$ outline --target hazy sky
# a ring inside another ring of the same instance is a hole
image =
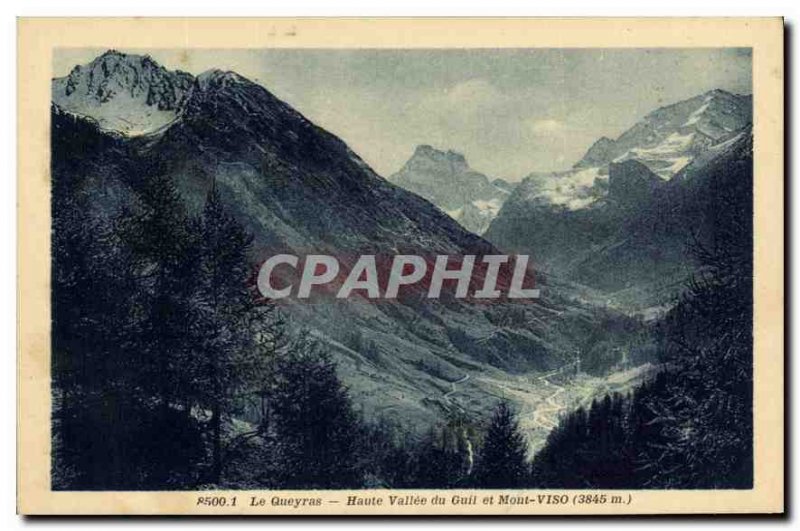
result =
[[[514,50],[119,50],[130,53],[147,53],[166,67],[197,74],[210,68],[233,70],[261,84],[322,127],[340,136],[378,172],[387,176],[399,169],[419,143],[463,152],[472,167],[490,176],[517,181],[532,171],[563,170],[576,162],[596,139],[603,135],[615,138],[652,109],[717,88],[739,93],[751,93],[751,50],[737,49],[536,49]],[[65,75],[76,64],[85,64],[105,50],[61,49],[54,54],[54,75]]]

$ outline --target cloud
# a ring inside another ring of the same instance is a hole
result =
[[[473,121],[478,117],[488,114],[497,114],[510,105],[510,98],[488,80],[481,78],[472,78],[467,80],[418,94],[416,106],[421,113],[429,119],[433,117],[450,121],[462,122],[462,126]]]
[[[566,124],[555,119],[549,118],[545,119],[535,119],[529,120],[528,124],[532,132],[538,135],[542,135],[553,134],[563,132],[567,129]]]

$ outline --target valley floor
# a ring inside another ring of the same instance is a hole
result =
[[[593,400],[601,398],[607,394],[618,392],[624,393],[632,389],[654,374],[656,367],[650,364],[619,370],[603,377],[592,376],[576,370],[575,362],[571,362],[545,374],[528,374],[505,380],[482,376],[477,379],[496,390],[496,394],[511,401],[517,408],[520,426],[527,438],[529,445],[529,453],[532,457],[544,444],[550,431],[557,426],[560,417],[582,406],[589,406]]]

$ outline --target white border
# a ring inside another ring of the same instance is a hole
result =
[[[190,14],[196,16],[453,16],[764,16],[785,15],[791,30],[795,30],[800,14],[797,1],[761,0],[757,2],[698,2],[694,0],[672,0],[648,3],[637,1],[598,2],[589,0],[561,0],[557,2],[515,2],[511,0],[440,2],[435,5],[429,0],[404,0],[393,3],[358,0],[325,1],[321,0],[299,0],[273,5],[236,0],[179,3],[160,0],[139,0],[129,3],[94,0],[78,2],[30,1],[3,2],[0,20],[0,60],[3,74],[0,84],[0,100],[5,111],[0,125],[3,177],[0,181],[0,234],[5,252],[0,265],[0,303],[3,307],[0,333],[4,346],[3,384],[0,388],[0,397],[5,405],[2,409],[2,425],[5,429],[0,437],[0,521],[5,529],[17,529],[30,522],[15,516],[15,459],[16,387],[15,377],[16,327],[16,263],[14,257],[16,246],[16,119],[16,29],[16,16],[122,16],[126,15],[177,16]],[[267,525],[273,528],[306,528],[323,524],[320,520],[297,522],[249,520],[245,522],[212,520],[201,522],[195,521],[178,522],[179,526],[212,525],[224,529],[236,524]],[[462,521],[401,522],[383,521],[379,525],[449,528],[487,525],[485,520]],[[639,525],[651,527],[674,526],[675,522],[643,520],[610,521],[582,520],[568,522],[569,527],[588,525],[596,526]],[[176,523],[162,520],[117,522],[135,529],[163,529]],[[515,522],[496,520],[490,525],[535,526],[539,528],[551,528],[566,522],[520,520]],[[324,521],[324,525],[342,526],[379,524],[373,520],[340,520]],[[714,523],[720,525],[766,526],[769,522],[753,522],[740,520]],[[791,216],[792,242],[795,248],[800,240],[797,216]],[[796,63],[790,42],[786,52],[792,63],[787,65],[787,75],[794,71]],[[799,204],[800,190],[796,184],[791,191],[792,204]],[[698,529],[703,521],[679,523],[685,529]],[[787,506],[796,510],[796,489],[788,489],[793,494]],[[790,328],[795,330],[800,323],[800,315],[794,313]],[[796,153],[799,142],[795,136],[787,151]],[[57,527],[67,526],[70,520],[46,522]],[[796,392],[789,411],[796,411],[798,405]],[[787,128],[791,132],[794,114],[787,116]],[[795,382],[800,370],[795,361],[792,372]],[[82,527],[93,523],[73,521],[71,526]],[[787,175],[794,175],[795,163],[787,168]],[[797,432],[792,424],[792,441],[797,441]],[[797,296],[800,290],[795,283],[791,295]],[[112,523],[105,520],[96,523],[104,526]],[[797,347],[796,334],[790,346]]]

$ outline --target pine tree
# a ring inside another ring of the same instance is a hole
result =
[[[521,433],[514,413],[506,402],[501,402],[494,411],[491,422],[482,447],[476,473],[476,485],[483,488],[510,488],[522,486],[527,481],[529,468],[526,458],[527,449],[524,437]]]
[[[226,211],[217,187],[213,187],[208,194],[204,209],[196,225],[198,251],[196,274],[194,278],[194,304],[198,317],[196,324],[188,335],[193,344],[191,356],[184,365],[191,377],[185,395],[211,414],[212,465],[209,481],[218,484],[222,477],[224,456],[222,425],[224,418],[237,401],[248,395],[255,395],[265,378],[268,354],[262,347],[258,331],[267,320],[264,310],[256,307],[253,294],[248,283],[251,269],[247,258],[252,239],[234,218]]]
[[[453,429],[453,425],[440,425],[431,429],[418,446],[416,460],[414,486],[424,488],[452,488],[462,484],[467,478],[467,474],[469,470],[468,453],[464,445],[461,428]]]
[[[329,354],[318,344],[303,336],[296,341],[287,354],[275,359],[273,384],[270,390],[271,404],[271,429],[278,464],[278,483],[285,488],[336,488],[359,487],[362,483],[362,474],[358,469],[356,452],[360,427],[348,394],[336,375],[335,365]]]
[[[138,189],[137,200],[122,215],[118,224],[123,241],[131,250],[138,273],[137,294],[144,298],[141,310],[145,317],[138,343],[136,362],[142,368],[144,389],[158,397],[164,416],[175,402],[180,390],[186,387],[184,363],[189,354],[190,345],[185,338],[198,319],[193,307],[194,287],[191,281],[195,273],[197,244],[184,203],[175,185],[168,176],[157,174],[143,177]]]
[[[97,211],[93,202],[96,198],[60,181],[54,188],[53,243],[53,379],[54,401],[53,424],[53,488],[110,489],[132,489],[187,485],[193,481],[193,469],[203,456],[196,422],[167,409],[167,401],[162,401],[158,410],[153,409],[153,400],[162,386],[154,383],[159,352],[150,342],[153,320],[153,261],[143,259],[143,249],[133,247],[129,238],[137,219],[127,214],[118,219],[113,212]]]
[[[580,454],[585,443],[588,430],[588,413],[584,408],[580,407],[565,417],[549,434],[545,445],[536,455],[532,465],[532,482],[536,487],[545,488],[581,488],[585,486]]]

